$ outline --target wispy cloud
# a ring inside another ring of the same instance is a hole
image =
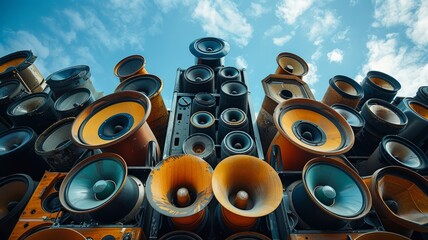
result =
[[[292,35],[284,35],[286,36],[278,37],[273,38],[273,43],[278,46],[282,46],[286,43],[290,41],[292,39]]]
[[[295,23],[298,17],[311,7],[314,1],[312,0],[302,0],[298,1],[288,0],[283,0],[277,5],[276,10],[276,16],[284,21],[286,24],[291,25]]]
[[[338,32],[333,36],[332,40],[334,43],[345,40],[348,41],[350,40],[348,35],[349,35],[350,30],[350,26],[348,26],[343,30]]]
[[[154,2],[163,13],[167,13],[173,9],[174,9],[180,6],[181,5],[188,5],[194,1],[191,0],[155,0]]]
[[[239,68],[247,68],[248,66],[248,64],[246,60],[243,56],[239,56],[237,57],[236,58],[236,67]]]
[[[318,82],[319,80],[317,69],[317,67],[316,65],[312,63],[308,63],[309,70],[307,75],[304,78],[305,82],[309,84],[310,85],[312,85]]]
[[[320,47],[317,47],[316,51],[311,55],[311,60],[313,61],[317,61],[322,55],[322,46],[318,46]]]
[[[420,7],[416,12],[414,16],[415,16],[415,20],[409,27],[409,28],[406,33],[407,33],[408,37],[413,40],[416,44],[425,46],[428,45],[428,33],[427,29],[428,23],[428,1],[422,1]]]
[[[343,51],[337,48],[335,49],[334,49],[328,53],[327,54],[328,60],[331,62],[341,63],[343,59],[344,55]]]
[[[350,6],[356,6],[358,4],[359,0],[350,0],[349,2]]]
[[[399,24],[403,24],[407,25],[411,23],[413,12],[416,6],[416,1],[412,0],[375,0],[375,6],[374,17],[376,21],[372,24],[375,27],[387,26],[385,27],[393,26]]]
[[[314,21],[310,27],[308,34],[309,39],[314,42],[315,45],[317,45],[316,42],[321,40],[322,42],[323,37],[324,37],[333,33],[339,24],[339,19],[335,16],[333,12],[328,10],[324,10],[316,9],[315,14]]]
[[[273,25],[264,32],[264,37],[270,37],[275,35],[281,32],[282,31],[282,27],[279,25]]]
[[[257,18],[270,11],[270,8],[265,4],[258,3],[254,2],[251,2],[250,7],[247,11],[247,15],[251,16],[252,17]]]

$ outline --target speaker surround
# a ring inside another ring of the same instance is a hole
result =
[[[90,90],[86,88],[77,88],[63,94],[56,100],[54,104],[54,108],[58,114],[62,118],[71,117],[75,117],[85,108],[95,100]]]
[[[218,138],[219,140],[224,139],[224,138],[229,132],[234,131],[243,131],[249,133],[249,121],[245,112],[242,110],[238,108],[229,108],[225,110],[220,114],[220,116],[218,126]]]
[[[181,92],[189,93],[193,93],[204,92],[213,93],[215,88],[214,75],[214,71],[209,67],[205,65],[195,65],[186,69],[183,74],[183,83],[182,81],[183,91]]]
[[[224,40],[219,38],[209,37],[204,37],[206,38],[201,38],[194,40],[189,46],[190,53],[195,56],[195,64],[201,64],[206,65],[214,69],[223,65],[224,65],[224,57],[230,52],[230,47],[229,43]]]
[[[309,68],[306,62],[300,57],[292,53],[284,52],[283,52],[278,55],[276,59],[278,66],[278,67],[275,73],[278,74],[282,74],[298,76],[300,78],[301,78],[308,73],[309,69]]]
[[[349,107],[354,108],[358,106],[359,100],[363,98],[364,94],[363,88],[354,80],[348,77],[341,75],[336,75],[329,80],[329,86],[325,93],[324,98],[323,96],[322,102],[330,106],[334,104],[338,103],[349,106]]]
[[[350,126],[342,116],[330,107],[314,100],[299,98],[294,98],[281,103],[275,108],[274,119],[275,125],[278,131],[271,144],[267,153],[267,159],[270,159],[272,146],[278,145],[282,153],[282,162],[283,170],[302,170],[307,161],[317,156],[323,155],[327,156],[344,154],[352,148],[354,141],[354,135]]]
[[[247,133],[243,131],[231,131],[222,139],[221,146],[221,159],[225,159],[226,158],[233,155],[250,155],[255,156],[256,154],[256,146],[254,141],[251,136]]]
[[[125,57],[125,58],[118,62],[114,68],[114,74],[122,81],[132,76],[140,74],[148,74],[147,70],[145,69],[146,61],[144,57],[140,55],[130,55],[132,56]]]
[[[364,97],[360,101],[358,105],[358,109],[362,107],[366,101],[372,98],[376,98],[384,100],[388,102],[391,102],[397,93],[401,89],[401,85],[396,79],[385,73],[377,71],[369,71],[366,76],[361,83],[361,85],[364,91]]]
[[[77,146],[88,149],[100,149],[103,151],[116,153],[123,157],[129,166],[143,166],[146,164],[143,156],[147,155],[148,142],[153,141],[158,142],[146,121],[151,111],[151,104],[149,98],[143,94],[133,91],[125,91],[108,95],[95,101],[81,112],[77,117],[72,126],[72,140]],[[157,146],[157,154],[160,155],[160,150]]]
[[[128,222],[133,219],[136,213],[138,212],[144,197],[144,187],[142,182],[137,177],[129,176],[126,163],[119,155],[112,153],[102,153],[91,156],[85,159],[72,168],[62,182],[59,193],[60,202],[64,208],[73,213],[82,214],[88,213],[94,220],[104,223]]]

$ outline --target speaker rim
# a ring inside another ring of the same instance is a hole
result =
[[[310,153],[318,155],[338,155],[343,154],[350,150],[353,146],[355,137],[351,127],[345,119],[338,113],[333,109],[327,105],[321,102],[314,100],[303,98],[293,98],[279,103],[275,109],[273,117],[275,126],[279,134],[286,139],[296,147]],[[317,111],[318,113],[321,111],[329,114],[328,118],[333,118],[337,120],[337,124],[335,124],[336,128],[338,123],[342,128],[343,136],[348,138],[342,140],[343,142],[339,148],[334,150],[326,151],[318,150],[310,148],[305,145],[300,145],[291,139],[283,130],[279,121],[280,115],[281,117],[283,111],[295,109],[300,107],[304,107],[304,109],[308,109]]]
[[[425,189],[425,193],[428,193],[428,180],[419,174],[407,168],[399,166],[389,166],[379,169],[372,174],[370,181],[370,191],[373,197],[373,204],[376,210],[376,211],[380,212],[385,215],[388,220],[398,224],[403,227],[417,231],[423,232],[427,232],[427,228],[423,226],[400,217],[392,211],[390,209],[383,200],[381,195],[380,195],[377,182],[386,175],[393,175],[405,178],[412,182],[420,188]],[[417,180],[417,182],[411,180],[412,178]]]
[[[60,127],[64,126],[64,125],[68,124],[72,125],[75,119],[75,117],[68,117],[60,120],[56,122],[40,134],[37,139],[34,146],[35,152],[37,155],[44,156],[52,154],[52,153],[61,152],[73,144],[73,142],[70,134],[70,139],[64,144],[59,147],[58,147],[53,150],[47,151],[43,150],[43,144],[46,139],[55,131]]]
[[[214,115],[207,111],[199,111],[197,112],[196,112],[190,116],[190,125],[194,127],[196,128],[194,129],[208,129],[214,126],[215,124],[215,119]],[[200,124],[194,121],[193,120],[199,115],[204,115],[210,117],[210,118],[212,121],[205,124]],[[208,124],[209,123],[211,124]]]
[[[7,109],[7,114],[9,118],[13,118],[16,116],[20,117],[25,116],[30,116],[37,115],[38,112],[43,111],[44,111],[50,107],[49,100],[51,100],[48,94],[44,92],[40,92],[38,93],[32,93],[22,97],[12,102]],[[32,98],[37,98],[35,97],[40,97],[44,98],[44,100],[43,104],[34,109],[30,112],[26,112],[26,113],[18,115],[13,114],[13,109],[23,102]]]
[[[245,83],[237,81],[226,81],[221,84],[220,90],[220,94],[223,95],[224,95],[230,98],[242,97],[242,96],[250,94],[247,86]],[[244,91],[240,94],[235,94],[231,95],[231,94],[225,92],[223,89],[225,85],[230,85],[228,84],[233,85],[239,85],[243,87],[244,87],[245,91]]]
[[[11,133],[20,131],[24,132],[28,134],[28,142],[32,141],[33,137],[35,142],[36,134],[32,128],[25,126],[20,126],[18,127],[14,127],[5,131],[0,133],[0,139],[4,136]],[[15,153],[17,151],[19,151],[22,145],[21,143],[20,147],[15,148],[6,152],[5,151],[3,155],[2,152],[1,150],[0,152],[0,157]]]
[[[213,151],[215,151],[215,143],[213,139],[208,135],[204,133],[196,133],[189,135],[183,142],[182,146],[182,150],[184,154],[193,155],[201,158],[205,160],[206,161],[208,161],[204,159],[212,155]],[[211,151],[206,151],[210,149],[205,146],[204,145],[204,149],[205,149],[203,153],[196,155],[192,154],[192,153],[187,151],[186,148],[187,145],[185,144],[191,139],[198,136],[203,138],[206,139],[207,143],[209,140],[209,142],[212,147]]]
[[[276,61],[279,67],[284,71],[290,75],[298,76],[302,77],[306,75],[309,71],[309,67],[305,60],[299,56],[293,53],[287,52],[282,52],[278,54],[276,58]],[[280,59],[284,57],[289,57],[295,59],[302,65],[303,69],[304,70],[302,74],[294,74],[284,69],[280,64]]]
[[[139,92],[133,91],[124,91],[107,95],[97,100],[86,107],[76,118],[72,125],[71,134],[73,142],[78,146],[83,148],[92,149],[105,148],[116,144],[126,139],[130,136],[136,132],[146,123],[151,111],[151,106],[150,99],[146,95]],[[80,140],[80,129],[82,124],[83,124],[90,118],[99,111],[115,103],[124,102],[128,100],[135,101],[145,106],[145,114],[144,116],[135,127],[121,136],[105,143],[94,145],[96,144],[88,144]]]
[[[249,134],[244,131],[240,130],[234,130],[226,134],[221,142],[221,148],[228,151],[223,151],[230,156],[227,156],[227,157],[235,155],[245,155],[252,156],[248,154],[250,154],[256,150],[256,144],[254,140]],[[231,140],[230,138],[232,137],[236,137],[237,136],[245,136],[249,141],[249,146],[246,148],[242,147],[244,148],[239,149],[235,148],[229,144]],[[225,159],[221,160],[222,161]]]
[[[134,75],[140,71],[140,70],[145,68],[146,63],[146,59],[141,55],[139,55],[135,54],[137,55],[132,55],[124,58],[117,63],[114,68],[114,72],[115,76],[121,79],[125,79]],[[119,69],[123,64],[132,59],[141,59],[142,61],[143,62],[141,67],[137,70],[130,74],[126,75],[120,75],[119,73]]]
[[[0,89],[4,86],[12,84],[17,84],[15,88],[6,96],[0,97],[0,104],[11,102],[17,97],[19,97],[19,93],[21,92],[23,93],[25,92],[25,88],[22,84],[18,79],[12,78],[14,79],[9,79],[2,82],[1,80],[0,83]]]
[[[377,71],[369,71],[366,75],[367,81],[365,81],[365,82],[379,91],[383,91],[391,93],[397,92],[401,89],[401,85],[398,80],[397,80],[393,77],[383,72]],[[371,80],[369,79],[373,77],[376,77],[386,81],[395,89],[392,90],[386,89],[379,86],[371,81]]]
[[[335,75],[334,77],[330,78],[329,83],[330,86],[338,93],[343,96],[347,98],[354,99],[362,99],[364,96],[364,91],[361,85],[353,79],[349,77],[342,75]],[[346,83],[350,85],[356,90],[357,94],[355,95],[350,94],[344,91],[336,85],[336,82],[340,81],[341,81]]]
[[[143,81],[147,79],[148,78],[153,79],[159,83],[159,89],[157,89],[155,93],[150,96],[145,94],[150,100],[156,97],[161,94],[161,90],[162,91],[164,86],[163,82],[158,76],[151,74],[136,74],[138,75],[133,75],[127,78],[126,78],[122,81],[119,84],[114,91],[115,92],[128,91],[135,91],[139,92],[141,91],[133,90],[128,90],[130,89],[125,90],[122,88],[128,87],[126,86],[134,81],[140,80]]]
[[[226,56],[229,52],[230,50],[230,46],[228,42],[220,38],[212,37],[202,37],[204,38],[199,38],[193,41],[189,46],[189,50],[191,54],[198,58],[205,59],[209,60],[222,58]],[[203,41],[211,41],[209,40],[219,42],[221,46],[222,44],[222,49],[219,51],[215,52],[212,54],[205,52],[200,51],[198,47],[199,44]]]
[[[2,65],[7,62],[20,57],[27,58],[17,66],[14,67],[9,70],[6,69],[4,72],[0,72],[0,78],[16,69],[17,71],[21,71],[25,69],[34,63],[37,57],[38,56],[34,56],[32,51],[30,50],[24,50],[20,51],[17,51],[9,54],[0,58],[0,65]]]
[[[361,124],[362,125],[354,126],[350,124],[351,128],[358,128],[360,129],[364,127],[365,125],[365,120],[359,112],[353,108],[352,108],[347,105],[337,103],[330,106],[330,107],[334,109],[334,110],[339,109],[341,109],[352,113],[360,120]]]
[[[93,95],[91,91],[89,89],[85,88],[76,88],[63,94],[59,97],[56,100],[54,104],[54,108],[58,113],[62,114],[66,114],[73,111],[77,108],[81,107],[85,107],[89,104],[91,103],[91,99],[93,99]],[[59,105],[63,103],[67,98],[79,92],[84,92],[88,94],[88,96],[83,103],[76,107],[70,109],[64,110],[59,109]]]
[[[209,83],[210,81],[214,81],[214,76],[215,76],[214,72],[212,68],[206,65],[200,64],[196,64],[186,69],[183,74],[184,79],[186,82],[187,83],[191,85],[201,85]],[[203,69],[208,71],[210,75],[209,76],[205,81],[193,81],[188,78],[188,73],[196,69]]]
[[[243,126],[249,121],[246,113],[242,109],[234,107],[230,107],[232,108],[227,108],[221,112],[219,119],[219,124],[222,123],[223,123],[227,126],[234,127],[238,127]],[[226,113],[227,114],[231,112],[240,112],[238,113],[242,115],[242,120],[240,121],[234,121],[236,122],[226,120],[225,117]]]
[[[412,108],[411,104],[414,104],[419,105],[424,108],[428,111],[428,105],[416,99],[409,97],[405,97],[404,99],[403,97],[402,103],[397,106],[400,110],[404,112],[406,110],[410,110],[411,114],[415,116],[421,121],[426,122],[428,123],[428,117],[426,118]],[[401,104],[403,104],[406,108],[406,109],[402,109]]]
[[[376,122],[370,121],[365,119],[366,124],[365,126],[371,126],[374,128],[378,127],[376,123],[382,122],[382,124],[386,125],[390,128],[399,129],[403,129],[408,123],[408,119],[406,115],[397,107],[386,101],[382,99],[375,98],[371,98],[366,101],[361,109],[361,115],[362,115],[364,119],[366,115],[368,118],[369,116],[370,120],[374,120]],[[396,124],[379,117],[371,111],[369,105],[379,105],[391,111],[396,115],[402,120],[402,123],[398,124]],[[364,128],[367,129],[366,127]]]
[[[87,65],[74,65],[76,66],[71,66],[57,71],[49,75],[45,80],[48,85],[52,88],[56,88],[63,87],[68,85],[73,84],[73,82],[77,80],[81,80],[85,81],[89,79],[91,75],[90,71],[90,67]],[[60,79],[53,78],[63,72],[70,71],[68,70],[80,71],[79,73],[60,80]]]

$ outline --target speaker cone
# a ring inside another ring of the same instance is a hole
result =
[[[192,102],[191,110],[192,114],[199,111],[205,111],[209,112],[213,115],[215,116],[216,114],[216,99],[212,94],[204,92],[200,92],[195,95],[195,96]]]
[[[57,99],[62,95],[73,90],[77,88],[84,88],[89,89],[93,96],[97,95],[94,87],[90,78],[91,75],[89,66],[83,65],[78,65],[66,68],[65,68],[53,73],[46,78],[46,81],[53,93],[54,98]]]
[[[389,75],[382,72],[374,71],[369,71],[366,76],[361,83],[361,85],[364,91],[364,96],[359,103],[359,109],[363,106],[366,101],[372,98],[376,98],[384,100],[388,102],[391,102],[397,93],[401,88],[401,84],[394,78]]]
[[[113,152],[118,154],[124,158],[128,165],[135,166],[141,166],[145,165],[145,160],[143,156],[147,156],[147,146],[150,141],[154,141],[157,143],[156,139],[146,121],[151,111],[151,106],[150,101],[146,95],[133,91],[125,91],[108,95],[96,101],[83,110],[77,117],[72,126],[72,140],[80,147],[88,149],[100,149],[107,152]],[[158,157],[160,154],[159,146],[157,147]]]
[[[366,233],[361,235],[354,239],[357,240],[410,240],[410,239],[401,235],[395,233],[389,232],[369,232],[371,233]]]
[[[129,77],[140,74],[148,74],[147,69],[146,71],[145,66],[146,62],[144,57],[139,55],[132,55],[123,59],[119,62],[118,62],[114,68],[114,74],[122,81]]]
[[[161,237],[160,240],[172,240],[176,239],[179,240],[201,240],[203,239],[196,234],[192,232],[188,231],[179,230],[177,231],[173,231],[166,234]]]
[[[322,102],[330,106],[333,104],[339,103],[353,108],[357,107],[360,100],[364,96],[364,92],[361,86],[354,80],[348,77],[340,75],[337,75],[329,80],[329,86],[322,100]]]
[[[25,96],[10,104],[7,110],[7,114],[10,120],[13,122],[15,126],[28,126],[32,128],[36,133],[41,133],[52,124],[58,120],[58,116],[53,107],[54,103],[47,93],[34,93],[29,95]]]
[[[43,229],[34,233],[24,239],[27,240],[56,240],[60,238],[63,240],[86,240],[87,238],[76,230],[68,228],[46,228],[48,229]]]
[[[127,222],[133,219],[141,206],[144,196],[144,187],[141,181],[137,178],[132,176],[128,176],[127,166],[125,162],[119,155],[111,153],[101,153],[87,158],[72,168],[63,181],[61,185],[59,194],[61,203],[65,209],[71,212],[81,214],[89,213],[92,219],[104,223]]]
[[[195,64],[203,64],[208,66],[214,69],[223,65],[224,65],[224,57],[228,54],[230,50],[230,46],[228,42],[224,41],[223,39],[211,37],[207,37],[203,38],[197,39],[190,44],[189,47],[190,52],[195,56]]]
[[[428,181],[420,175],[409,169],[397,166],[390,166],[377,170],[372,176],[370,182],[370,190],[373,197],[373,204],[386,230],[410,237],[413,231],[428,232],[427,224],[428,220],[427,216],[428,212]]]
[[[89,89],[85,88],[77,88],[63,94],[56,100],[54,104],[54,108],[58,114],[62,118],[71,117],[75,117],[85,108],[94,101],[93,96]]]
[[[244,111],[245,112],[247,112],[248,104],[248,100],[247,93],[248,95],[248,90],[247,86],[242,82],[230,81],[222,84],[221,87],[220,96],[219,111],[222,112],[226,109],[229,108],[238,108]]]
[[[249,133],[249,121],[245,112],[242,110],[238,108],[228,108],[221,113],[219,121],[218,130],[218,139],[224,139],[227,133],[231,132],[232,131],[243,131]]]
[[[19,127],[10,129],[1,133],[0,134],[0,157],[2,165],[0,169],[0,176],[4,176],[16,173],[24,173],[30,175],[34,179],[40,179],[44,172],[48,167],[44,161],[34,153],[34,146],[37,136],[31,128],[25,127]]]
[[[27,94],[23,85],[19,81],[15,79],[11,79],[0,83],[0,115],[6,117],[7,109],[10,103],[21,97],[25,96]],[[8,118],[4,119],[7,120],[9,124],[12,124]]]
[[[218,164],[214,171],[212,179],[212,187],[215,196],[221,206],[218,208],[217,215],[222,226],[233,232],[244,231],[248,231],[252,230],[256,223],[258,218],[267,215],[275,210],[281,202],[282,196],[282,184],[278,175],[270,165],[261,159],[252,156],[244,155],[235,155],[224,159]]]
[[[271,144],[267,154],[267,159],[270,159],[271,151],[273,145],[278,145],[282,153],[282,165],[285,170],[302,170],[307,161],[317,156],[324,155],[337,155],[344,154],[352,148],[354,141],[354,135],[350,126],[342,116],[331,108],[324,104],[314,100],[299,98],[294,98],[281,103],[275,108],[274,119],[275,125],[278,131]]]
[[[198,232],[203,228],[208,216],[208,212],[205,208],[213,198],[211,185],[212,169],[210,165],[200,158],[192,155],[181,155],[179,156],[172,156],[162,161],[155,166],[151,172],[146,182],[146,190],[147,198],[151,206],[159,213],[170,218],[173,228],[183,230]]]
[[[404,98],[402,102],[397,106],[408,118],[408,122],[404,129],[399,133],[399,135],[409,140],[418,146],[422,148],[427,141],[428,143],[428,105],[423,104],[423,103],[411,98]]]
[[[287,189],[292,210],[298,215],[300,225],[314,229],[339,229],[343,227],[352,220],[358,219],[366,215],[370,210],[372,202],[370,193],[367,187],[357,173],[343,163],[327,158],[320,157],[310,160],[305,166],[302,173],[302,181],[293,182]]]
[[[12,231],[21,214],[31,197],[35,189],[36,185],[33,181],[30,176],[23,174],[15,174],[0,179],[0,235],[1,239],[7,239]]]
[[[338,104],[334,104],[330,106],[343,117],[345,118],[345,119],[351,127],[355,135],[363,128],[365,124],[365,120],[364,119],[359,112],[352,108],[346,105]]]
[[[234,155],[240,154],[251,155],[255,156],[256,154],[256,148],[254,140],[251,137],[248,133],[241,131],[231,131],[224,137],[221,143],[221,159],[223,159],[229,156]]]
[[[215,131],[216,133],[215,124],[215,119],[213,115],[211,113],[203,111],[201,111],[193,114],[190,119],[190,134],[201,133],[207,134],[209,136],[214,139],[215,139]]]
[[[197,156],[203,159],[209,163],[212,167],[215,167],[216,163],[216,158],[215,143],[213,139],[209,136],[205,134],[201,133],[195,133],[186,138],[183,143],[183,153],[192,155]]]
[[[190,93],[206,92],[210,93],[214,93],[214,71],[210,67],[203,65],[196,65],[188,68],[183,74],[183,92]]]
[[[151,112],[147,119],[147,122],[152,130],[157,140],[160,145],[160,149],[163,149],[168,121],[168,112],[161,94],[163,88],[163,84],[162,80],[158,77],[149,73],[144,75],[138,75],[128,78],[119,84],[115,91],[115,92],[126,91],[136,91],[145,94],[150,100],[152,108],[156,111]]]
[[[34,64],[37,57],[33,55],[32,51],[18,51],[7,55],[0,58],[0,80],[11,79],[16,79],[20,80],[25,87],[28,92],[41,92],[45,89],[46,85],[45,81],[43,77],[37,68]]]
[[[219,89],[221,85],[225,82],[230,81],[242,81],[241,72],[237,68],[228,66],[230,67],[224,67],[219,69],[217,73],[217,89]]]
[[[281,52],[277,57],[276,60],[278,64],[278,67],[276,71],[276,74],[282,74],[293,75],[297,76],[301,78],[308,73],[309,69],[309,68],[306,62],[300,57],[294,54],[285,52]]]

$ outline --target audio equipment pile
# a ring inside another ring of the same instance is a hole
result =
[[[278,54],[276,71],[261,80],[265,95],[257,117],[253,108],[246,70],[224,65],[231,46],[224,40],[212,37],[198,38],[190,44],[189,51],[195,58],[195,65],[177,69],[171,108],[167,109],[162,97],[163,81],[146,69],[146,59],[139,55],[128,56],[118,62],[113,71],[119,82],[114,92],[105,96],[93,87],[89,65],[80,65],[64,68],[44,78],[35,65],[36,56],[30,51],[19,51],[0,58],[0,238],[14,240],[64,239],[71,240],[211,239],[365,240],[370,239],[428,239],[428,86],[421,86],[413,98],[396,96],[401,87],[400,82],[383,72],[369,71],[361,84],[344,75],[333,76],[321,101],[316,100],[304,78],[310,67],[296,54],[284,52]]]

